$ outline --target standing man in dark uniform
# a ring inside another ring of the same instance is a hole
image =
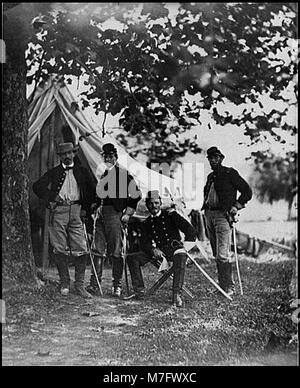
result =
[[[86,266],[86,262],[88,259],[88,249],[81,217],[85,217],[89,215],[90,208],[95,196],[95,188],[87,170],[78,164],[74,162],[74,157],[78,147],[74,147],[72,142],[58,144],[57,152],[62,163],[45,173],[38,181],[33,184],[33,191],[38,197],[46,202],[46,206],[50,209],[50,217],[49,234],[50,242],[53,247],[54,261],[57,267],[60,279],[61,289],[61,294],[66,297],[69,293],[70,287],[70,279],[68,265],[68,258],[71,254],[74,258],[75,272],[75,292],[84,298],[91,298],[91,295],[84,289],[84,278]]]
[[[232,276],[232,264],[229,260],[230,255],[231,237],[231,232],[230,217],[234,217],[238,211],[245,207],[245,205],[252,197],[252,191],[248,184],[239,174],[235,169],[222,166],[224,156],[220,150],[216,147],[212,147],[207,150],[207,157],[213,171],[208,175],[206,184],[204,188],[204,202],[201,210],[204,210],[208,235],[217,266],[219,286],[231,296],[234,292],[234,284]],[[237,192],[241,193],[237,199]]]
[[[141,193],[133,177],[125,169],[121,168],[117,162],[118,157],[117,150],[112,143],[103,144],[103,156],[106,169],[99,181],[96,188],[97,198],[96,203],[97,213],[95,221],[93,246],[93,250],[98,253],[94,257],[94,262],[99,282],[101,281],[103,260],[106,253],[112,261],[112,295],[116,297],[121,297],[121,287],[124,263],[125,243],[124,234],[130,218],[135,212],[137,205],[141,198]],[[98,291],[97,281],[93,272],[90,279],[89,292],[96,294]]]
[[[173,303],[178,307],[182,307],[183,301],[181,296],[184,279],[185,270],[187,255],[183,252],[179,252],[178,247],[178,243],[174,246],[173,242],[177,242],[181,243],[180,231],[184,233],[186,241],[196,241],[196,232],[190,223],[175,211],[170,212],[161,209],[162,202],[158,191],[154,190],[147,193],[146,201],[146,205],[151,215],[143,222],[143,226],[141,240],[141,247],[142,251],[133,253],[127,255],[127,261],[130,272],[134,291],[136,299],[143,299],[145,289],[141,270],[141,266],[152,260],[153,258],[163,260],[164,256],[169,261],[173,262],[174,269],[173,282]]]

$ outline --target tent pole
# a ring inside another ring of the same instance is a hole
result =
[[[44,224],[43,247],[42,257],[43,269],[44,274],[49,265],[49,230],[50,214],[50,210],[46,207]],[[55,108],[51,116],[50,121],[49,136],[47,164],[47,170],[51,169],[53,167],[54,159],[54,154],[53,156],[54,148],[54,130],[56,114],[56,108]]]

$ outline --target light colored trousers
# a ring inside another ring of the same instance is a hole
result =
[[[82,221],[80,217],[81,205],[77,204],[65,206],[58,206],[50,213],[49,234],[50,242],[53,247],[53,253],[56,254],[70,255],[77,257],[88,253],[87,244]]]
[[[217,261],[224,263],[229,262],[231,255],[231,238],[232,230],[227,220],[224,212],[220,210],[205,210],[205,216],[207,229],[210,242],[213,253],[213,255]]]

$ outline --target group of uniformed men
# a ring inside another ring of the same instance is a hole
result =
[[[106,168],[95,187],[87,170],[73,160],[78,148],[70,142],[59,144],[57,150],[61,164],[46,172],[33,186],[34,193],[45,202],[50,211],[49,239],[53,249],[53,258],[59,274],[61,295],[67,296],[70,291],[69,256],[74,257],[75,275],[74,289],[76,293],[84,298],[91,298],[99,292],[99,285],[101,281],[104,258],[109,256],[112,267],[112,296],[121,297],[126,241],[126,229],[131,216],[135,213],[138,203],[142,198],[142,194],[136,182],[130,173],[119,165],[117,148],[111,143],[103,144],[102,155]],[[182,244],[181,231],[185,236],[185,241],[196,241],[196,232],[192,225],[175,210],[171,211],[162,208],[162,200],[158,190],[148,191],[145,200],[146,206],[150,214],[142,224],[141,251],[127,254],[125,258],[130,272],[134,293],[132,297],[138,299],[144,299],[145,288],[141,268],[144,264],[152,260],[173,262],[173,304],[178,307],[183,307],[182,292],[187,256],[183,249],[178,249],[178,243]],[[232,265],[230,261],[231,231],[229,218],[235,215],[251,199],[252,191],[247,183],[236,170],[222,165],[224,156],[217,147],[212,147],[207,150],[207,155],[212,171],[208,176],[204,191],[204,200],[203,207],[207,229],[213,253],[216,260],[219,286],[231,296],[234,292],[234,284],[232,276]],[[88,218],[94,213],[94,224],[92,248],[94,252],[92,270],[89,285],[86,289],[84,282],[86,265],[90,258],[87,238],[83,219]],[[237,199],[237,192],[241,193]]]

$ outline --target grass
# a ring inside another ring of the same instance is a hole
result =
[[[291,320],[291,316],[278,307],[282,305],[287,305],[290,298],[288,288],[292,273],[294,261],[287,261],[258,264],[241,259],[240,268],[245,295],[240,296],[238,286],[232,303],[218,293],[214,293],[214,288],[194,265],[187,266],[186,277],[186,284],[195,295],[193,300],[186,299],[185,307],[181,309],[171,307],[171,280],[167,281],[156,293],[144,301],[132,302],[109,298],[95,301],[91,308],[103,308],[103,315],[98,319],[86,318],[80,322],[70,302],[64,302],[57,297],[57,289],[51,282],[41,291],[26,290],[4,296],[7,307],[7,320],[8,326],[13,324],[14,331],[10,333],[10,342],[15,338],[28,338],[32,335],[31,331],[32,325],[44,319],[50,322],[60,322],[69,327],[71,339],[81,335],[78,330],[84,330],[87,339],[81,352],[81,365],[214,365],[238,358],[242,359],[252,356],[273,352],[295,352],[296,344],[289,344],[289,340],[297,329],[296,324]],[[152,266],[148,265],[143,268],[145,284],[150,286],[159,276]],[[97,329],[105,316],[113,308],[112,319],[108,318],[109,331]],[[215,263],[201,264],[211,277],[216,278]],[[270,345],[271,333],[279,340]],[[123,318],[128,324],[118,321],[116,317]],[[110,287],[104,283],[104,293]],[[89,335],[92,323],[97,326],[92,326],[93,334]]]

